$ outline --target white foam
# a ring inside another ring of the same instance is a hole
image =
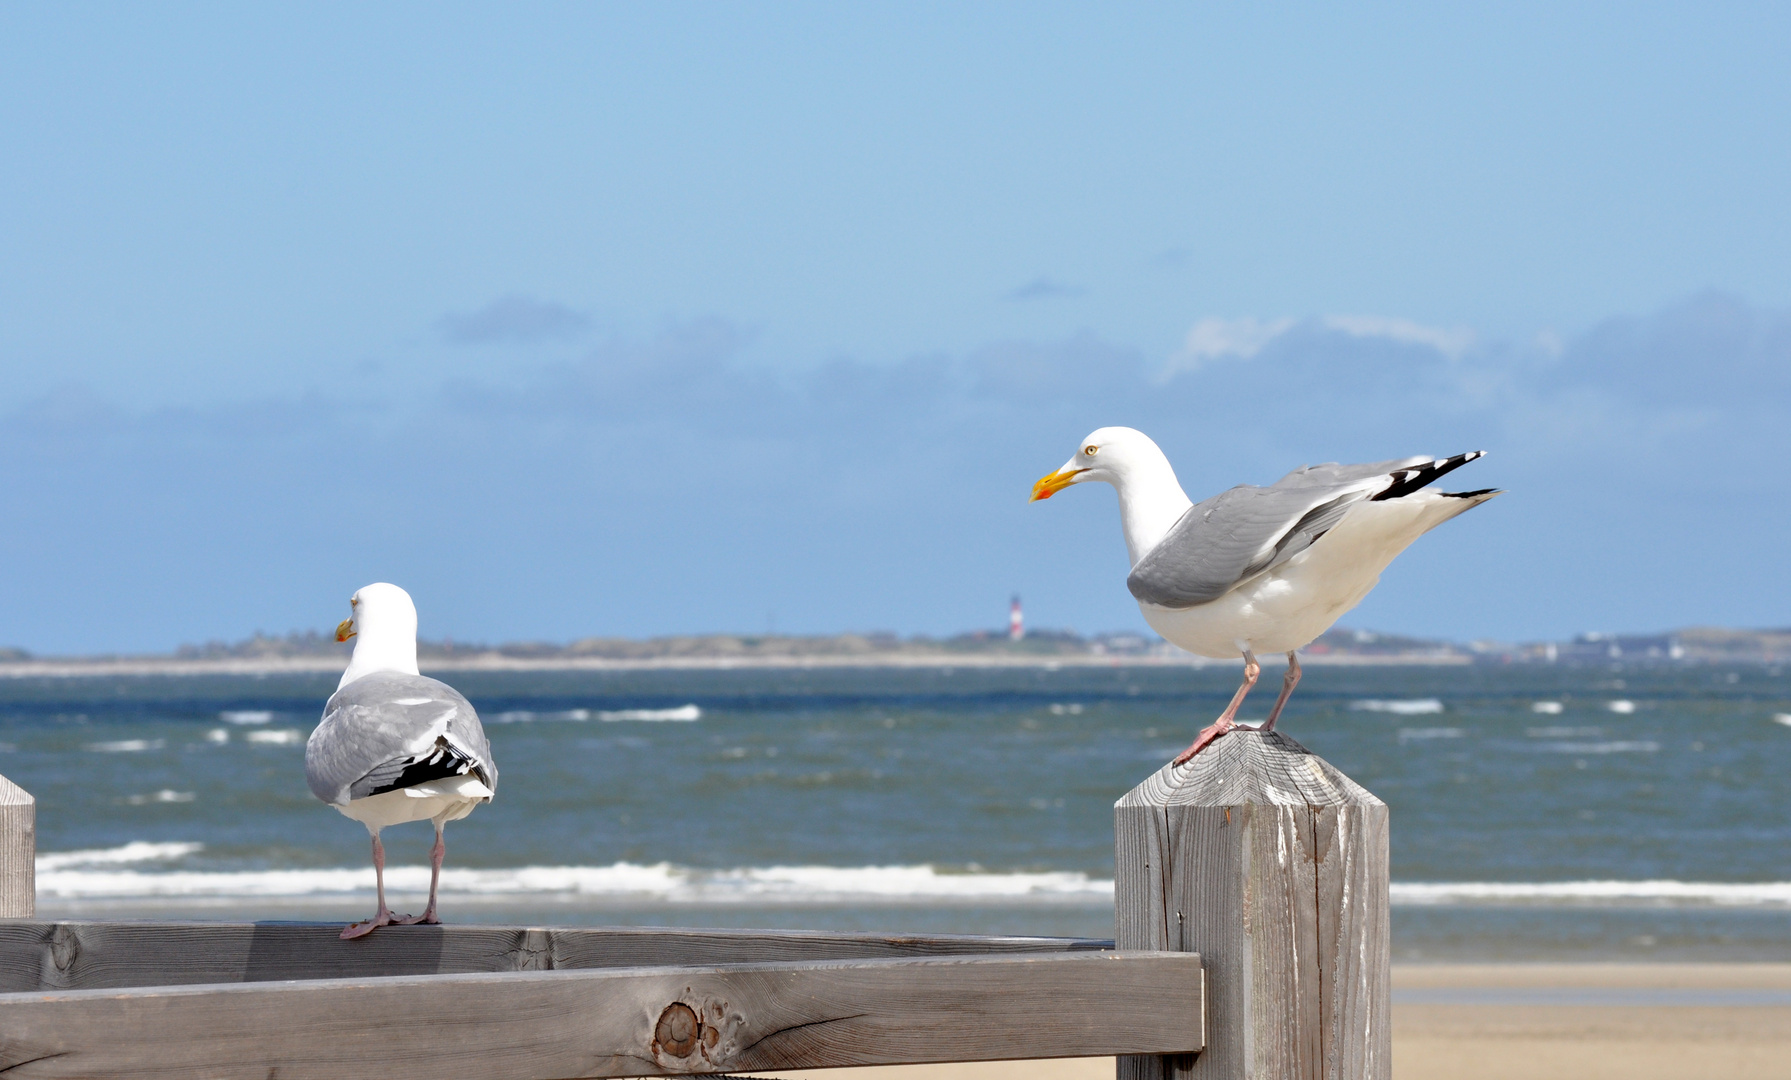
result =
[[[1592,880],[1542,883],[1392,883],[1390,900],[1397,905],[1450,905],[1509,904],[1613,906],[1632,905],[1750,907],[1791,907],[1791,882],[1734,883],[1657,880],[1633,881]]]
[[[541,721],[560,721],[583,722],[593,720],[609,722],[629,721],[652,722],[688,722],[700,720],[702,711],[695,703],[679,707],[663,709],[596,710],[586,709],[540,712],[525,710],[513,710],[492,715],[488,720],[495,723],[521,723]]]
[[[203,850],[203,844],[191,842],[161,842],[133,841],[119,847],[44,853],[37,854],[35,865],[39,874],[73,867],[110,865],[178,859]]]
[[[219,712],[218,717],[221,721],[239,725],[257,725],[269,723],[273,719],[274,713],[270,711],[258,710],[246,710],[230,711]]]
[[[1071,871],[1016,872],[950,871],[927,865],[842,867],[780,866],[708,870],[673,865],[619,862],[606,866],[532,866],[506,869],[444,868],[440,892],[466,899],[701,905],[756,904],[790,906],[838,904],[969,903],[1098,905],[1113,902],[1114,882]],[[129,864],[172,862],[203,850],[199,843],[135,841],[118,847],[39,854],[36,866],[39,896],[63,900],[180,899],[198,901],[238,899],[300,900],[372,893],[373,875],[370,866],[236,871],[149,870]],[[1395,882],[1390,886],[1393,904],[1440,906],[1513,905],[1561,905],[1791,908],[1791,882],[1750,883],[1590,880],[1562,882]],[[430,880],[426,864],[387,866],[387,887],[396,893],[425,894]]]
[[[1659,742],[1652,740],[1616,740],[1592,743],[1565,742],[1544,744],[1542,749],[1563,753],[1582,754],[1639,753],[1656,753],[1662,748]]]
[[[209,730],[206,735],[206,741],[217,744],[224,744],[229,742],[230,734],[226,729],[219,728]]]
[[[621,862],[604,867],[536,866],[508,869],[444,868],[440,892],[463,897],[556,899],[569,901],[723,905],[733,904],[938,903],[969,902],[1111,904],[1114,884],[1079,872],[949,872],[928,865],[855,867],[785,866],[700,870],[664,863],[649,865]],[[209,899],[230,898],[301,898],[372,892],[373,875],[370,867],[221,872],[106,869],[102,860],[55,862],[57,855],[39,859],[37,885],[40,897],[72,900],[126,899],[136,897]],[[424,893],[430,884],[428,866],[387,866],[386,883],[391,891]]]
[[[195,801],[196,795],[192,792],[181,792],[170,789],[163,789],[151,794],[137,794],[129,796],[124,801],[130,805],[147,805],[153,803],[187,803]]]
[[[1619,699],[1606,702],[1605,708],[1610,712],[1622,715],[1633,714],[1636,710],[1636,704],[1629,700]]]
[[[1390,700],[1376,699],[1360,700],[1351,702],[1349,708],[1354,711],[1383,712],[1398,715],[1419,715],[1443,713],[1444,704],[1437,698],[1425,698],[1423,699],[1394,699]]]
[[[1774,722],[1786,726],[1791,727],[1791,713],[1776,713],[1772,718]]]
[[[142,752],[163,749],[165,740],[130,739],[86,744],[84,748],[89,751],[102,752]]]
[[[301,733],[293,729],[278,729],[276,730],[256,730],[247,732],[245,736],[246,741],[253,743],[283,745],[297,745],[303,741]]]
[[[1048,707],[1052,715],[1080,715],[1084,710],[1084,705],[1077,703],[1053,703]]]
[[[598,719],[604,721],[689,722],[700,720],[702,714],[700,708],[694,704],[688,704],[684,706],[665,709],[639,709],[608,711],[600,711],[596,713]]]
[[[1565,706],[1559,701],[1537,701],[1532,703],[1531,710],[1537,714],[1557,715],[1563,712]]]
[[[1527,728],[1525,734],[1532,738],[1581,738],[1602,736],[1604,730],[1600,727],[1586,726],[1573,727],[1565,726],[1550,726],[1552,727]]]
[[[1397,735],[1401,743],[1411,740],[1448,739],[1465,737],[1465,729],[1455,728],[1402,728]]]

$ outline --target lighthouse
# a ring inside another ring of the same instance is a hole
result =
[[[1017,642],[1023,639],[1025,632],[1021,601],[1017,595],[1012,598],[1008,630],[1008,636],[1011,641]]]

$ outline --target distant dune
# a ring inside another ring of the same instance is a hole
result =
[[[419,665],[426,671],[482,670],[487,671],[854,667],[1207,665],[1225,663],[1191,656],[1154,637],[1127,632],[1084,637],[1067,631],[1038,631],[1014,641],[999,631],[978,631],[948,638],[902,637],[886,633],[797,636],[709,634],[640,639],[588,638],[567,645],[523,642],[494,646],[419,641]],[[1302,651],[1303,662],[1318,665],[1448,665],[1516,663],[1781,663],[1791,659],[1791,630],[1746,630],[1702,627],[1651,635],[1583,634],[1569,641],[1512,644],[1480,641],[1467,644],[1337,628]],[[185,646],[168,655],[39,657],[17,648],[0,648],[0,678],[337,672],[346,662],[350,647],[314,632],[276,637],[259,635],[241,642]]]

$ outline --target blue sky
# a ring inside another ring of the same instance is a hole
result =
[[[1419,634],[1524,637],[1702,623],[1783,625],[1791,357],[1791,79],[1779,53],[1791,14],[1763,6],[1245,7],[1031,5],[69,7],[0,9],[0,484],[0,640],[47,652],[141,649],[334,623],[353,587],[385,577],[417,593],[425,635],[487,640],[727,630],[948,632],[996,622],[1017,590],[1037,623],[1095,630],[1136,626],[1111,494],[1083,489],[1028,508],[1024,490],[1099,424],[1133,423],[1165,445],[1194,498],[1312,461],[1490,449],[1470,480],[1513,491],[1403,555],[1350,623]]]

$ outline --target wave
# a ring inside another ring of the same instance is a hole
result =
[[[1791,908],[1791,882],[1744,883],[1690,882],[1671,880],[1624,881],[1590,881],[1535,883],[1393,883],[1390,896],[1395,905],[1427,906],[1522,905],[1720,907]]]
[[[96,752],[142,752],[162,749],[165,745],[165,739],[129,739],[85,744],[84,749]]]
[[[540,712],[525,710],[513,710],[495,714],[488,718],[492,723],[521,723],[541,721],[562,721],[585,722],[593,719],[605,722],[691,722],[699,720],[703,713],[695,703],[678,707],[661,709],[634,709],[612,710],[575,709],[559,711]]]
[[[619,862],[606,866],[532,866],[506,869],[444,868],[440,892],[465,899],[726,906],[734,903],[785,906],[843,904],[965,903],[1101,905],[1113,902],[1114,882],[1073,871],[1005,872],[943,870],[931,865],[841,867],[779,866],[708,870],[675,865]],[[371,867],[225,871],[139,869],[130,864],[172,863],[203,851],[199,843],[134,841],[120,847],[40,854],[36,863],[38,896],[48,900],[319,900],[372,893]],[[1791,882],[1735,883],[1662,880],[1632,881],[1392,883],[1391,902],[1399,906],[1515,906],[1791,908]],[[391,866],[386,871],[387,888],[397,893],[427,893],[429,873],[427,866]]]
[[[278,729],[274,730],[253,730],[246,733],[245,740],[252,743],[283,745],[297,745],[303,742],[304,738],[299,731],[292,729]]]
[[[1564,710],[1564,705],[1561,701],[1543,700],[1532,702],[1531,708],[1532,712],[1547,715],[1560,715]]]
[[[1449,739],[1465,737],[1465,729],[1451,727],[1445,728],[1401,728],[1398,733],[1398,738],[1401,743],[1412,740]]]
[[[1661,749],[1661,744],[1653,740],[1615,740],[1589,743],[1563,742],[1542,744],[1539,749],[1563,753],[1585,754],[1634,753],[1655,753]]]
[[[182,792],[171,789],[162,789],[150,794],[134,794],[127,797],[122,801],[131,806],[149,805],[155,803],[187,803],[194,802],[197,794],[193,792]]]
[[[1772,719],[1776,723],[1791,727],[1791,713],[1775,713]]]
[[[1602,736],[1604,732],[1601,727],[1587,727],[1551,726],[1553,727],[1526,728],[1525,735],[1531,738],[1585,738]]]
[[[204,844],[192,842],[161,842],[133,841],[117,847],[37,854],[35,864],[37,873],[53,872],[74,867],[111,865],[180,859],[203,850]]]
[[[1444,709],[1443,703],[1437,698],[1425,698],[1421,699],[1372,699],[1352,701],[1348,707],[1353,711],[1383,712],[1398,715],[1418,715],[1442,713]]]
[[[444,868],[439,889],[443,895],[474,899],[705,905],[762,904],[785,906],[850,903],[933,903],[1110,904],[1114,884],[1077,872],[992,873],[944,871],[930,865],[857,867],[785,866],[701,870],[664,863],[649,865],[620,862],[607,866],[534,866],[510,869]],[[150,871],[63,860],[94,853],[43,856],[38,862],[37,891],[40,898],[65,900],[180,899],[319,899],[372,892],[373,878],[371,867],[238,871]],[[423,894],[429,886],[427,866],[387,867],[386,882],[389,891]]]
[[[274,712],[262,710],[225,710],[218,714],[219,720],[238,725],[257,725],[270,723],[274,716]]]
[[[1606,702],[1605,707],[1610,712],[1622,715],[1633,714],[1636,710],[1636,703],[1629,700],[1619,699]]]

